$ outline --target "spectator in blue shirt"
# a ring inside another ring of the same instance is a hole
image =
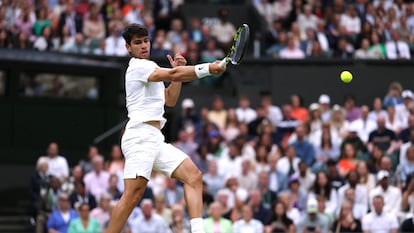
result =
[[[70,208],[70,203],[69,196],[65,193],[61,193],[59,194],[58,205],[58,209],[53,211],[50,215],[47,222],[47,226],[48,232],[54,232],[67,233],[68,231],[69,224],[73,219],[78,218],[78,215],[76,211]]]
[[[295,148],[297,157],[306,162],[307,165],[311,167],[314,162],[315,158],[315,154],[313,146],[305,139],[305,129],[304,125],[300,124],[302,125],[297,126],[295,130],[296,136],[297,136],[297,140],[291,144],[294,148]]]

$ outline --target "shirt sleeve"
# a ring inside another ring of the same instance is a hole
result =
[[[127,71],[126,77],[131,80],[134,81],[139,81],[147,83],[149,77],[155,69],[160,67],[155,63],[155,62],[143,59],[139,59],[133,58],[130,63],[128,68]]]

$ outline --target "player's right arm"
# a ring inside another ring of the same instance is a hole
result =
[[[213,63],[208,63],[202,64],[195,66],[180,66],[169,69],[170,68],[159,68],[154,70],[149,77],[147,81],[154,82],[158,82],[162,81],[171,82],[169,81],[178,82],[187,82],[195,80],[202,77],[197,77],[196,69],[204,69],[203,65],[208,67],[209,73],[212,75],[218,75],[224,73],[227,68],[219,66],[220,61],[217,61]]]

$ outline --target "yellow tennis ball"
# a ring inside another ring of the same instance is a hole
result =
[[[345,83],[348,83],[352,81],[353,77],[352,73],[348,71],[345,71],[341,72],[340,76],[341,80]]]

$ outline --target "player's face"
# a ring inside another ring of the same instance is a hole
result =
[[[149,59],[150,53],[150,41],[148,36],[141,37],[137,36],[133,36],[130,44],[126,44],[126,47],[131,56],[135,58],[145,59]]]

